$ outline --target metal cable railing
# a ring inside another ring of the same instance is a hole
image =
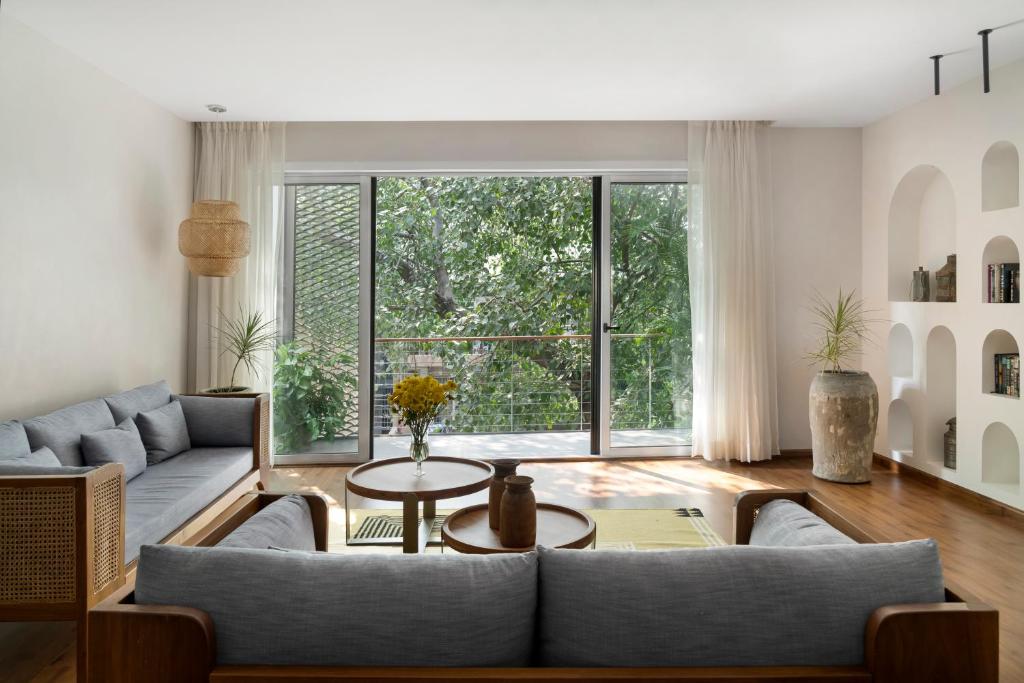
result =
[[[429,374],[441,381],[452,379],[460,385],[457,398],[435,422],[434,431],[449,433],[505,433],[547,431],[577,431],[590,429],[591,403],[591,335],[570,334],[564,335],[515,335],[456,337],[376,338],[374,357],[374,435],[402,434],[402,427],[394,423],[385,397],[400,380],[412,374]],[[644,429],[673,425],[673,406],[663,385],[671,378],[671,366],[655,367],[666,355],[658,352],[667,339],[662,334],[612,334],[614,370],[612,395],[612,420],[614,429]]]

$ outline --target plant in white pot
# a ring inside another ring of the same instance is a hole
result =
[[[245,308],[240,305],[238,318],[230,319],[224,326],[216,327],[221,347],[221,356],[229,355],[235,358],[228,386],[209,388],[203,392],[210,394],[245,393],[250,391],[250,387],[236,385],[236,376],[240,366],[245,366],[253,379],[259,378],[261,368],[258,359],[259,354],[273,349],[276,341],[276,333],[273,320],[264,320],[261,312]]]
[[[845,293],[841,289],[834,303],[818,294],[811,308],[818,336],[817,347],[806,355],[815,365],[825,366],[815,375],[810,388],[809,413],[812,438],[813,473],[816,477],[842,483],[870,482],[879,404],[876,385],[868,373],[848,369],[849,363],[859,355],[864,344],[871,341],[870,324],[875,321],[868,318],[861,299],[853,292]]]

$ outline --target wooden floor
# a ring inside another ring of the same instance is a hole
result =
[[[933,537],[939,541],[946,579],[1000,610],[1001,642],[1001,681],[1024,682],[1024,522],[966,494],[939,487],[926,480],[877,468],[871,485],[838,485],[813,479],[808,458],[785,458],[753,465],[717,465],[686,459],[644,461],[525,464],[520,471],[535,478],[538,499],[589,508],[631,508],[700,507],[711,525],[725,540],[731,540],[731,505],[736,492],[757,488],[807,488],[817,490],[838,510],[881,541]],[[67,625],[0,625],[0,681],[73,681],[73,633]],[[332,514],[343,515],[344,468],[306,468],[274,469],[267,487],[273,490],[313,490],[325,494],[337,506]],[[384,504],[352,499],[352,507],[380,506]],[[483,492],[451,504],[484,501]]]

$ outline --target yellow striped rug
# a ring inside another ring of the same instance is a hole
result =
[[[692,548],[726,545],[724,541],[710,526],[698,508],[681,508],[677,509],[588,509],[584,511],[594,519],[597,527],[597,549],[641,550]],[[352,509],[349,521],[353,538],[401,540],[402,516],[397,510],[365,509]],[[401,552],[398,547],[381,545],[345,545],[344,511],[335,507],[332,511],[331,538],[330,552]],[[444,516],[453,510],[438,510],[431,538],[432,543],[441,543],[440,530]],[[431,545],[428,552],[439,552],[441,547]]]

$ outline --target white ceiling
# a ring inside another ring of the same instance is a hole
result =
[[[931,94],[931,54],[971,48],[943,60],[944,88],[981,74],[978,30],[1024,19],[1024,1],[1012,0],[348,0],[3,0],[3,10],[185,119],[214,119],[204,105],[217,102],[230,108],[222,118],[248,120],[606,120],[764,119],[788,125],[863,125]],[[1024,23],[995,32],[991,38],[993,66],[1024,58]]]

